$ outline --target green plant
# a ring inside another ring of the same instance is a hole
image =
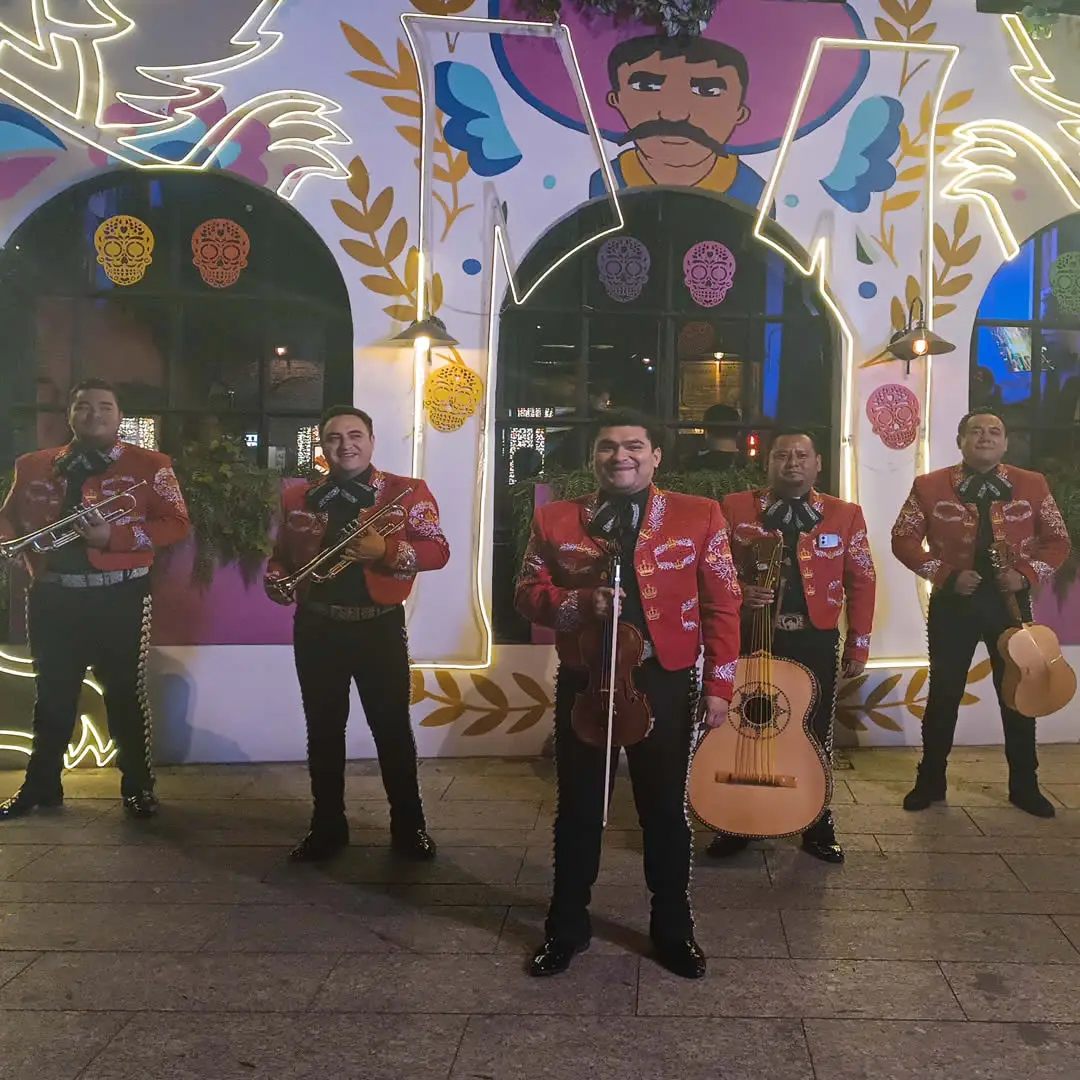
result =
[[[703,32],[714,12],[718,0],[520,0],[520,5],[528,15],[557,21],[564,3],[584,12],[613,16],[661,26],[667,34],[696,36]]]
[[[521,563],[528,541],[534,507],[536,485],[541,484],[551,487],[554,499],[574,499],[596,490],[596,478],[590,469],[580,469],[568,473],[541,477],[535,480],[516,485],[512,491],[514,511],[513,523],[517,566]],[[760,486],[764,481],[764,473],[758,466],[747,466],[726,471],[660,472],[655,481],[660,489],[719,500],[730,493]]]
[[[1080,574],[1080,465],[1073,461],[1056,459],[1043,464],[1048,483],[1064,520],[1072,545],[1070,555],[1053,580],[1053,587],[1060,603]]]
[[[253,582],[262,562],[271,552],[270,526],[280,498],[280,477],[250,462],[238,440],[215,438],[186,446],[175,462],[177,476],[187,504],[196,549],[192,575],[196,584],[209,585],[216,567],[238,562],[246,584]]]
[[[1041,2],[1025,6],[1020,13],[1020,17],[1026,29],[1033,40],[1051,37],[1055,26],[1061,15],[1065,13],[1065,0],[1041,0]]]

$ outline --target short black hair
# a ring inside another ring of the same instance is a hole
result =
[[[958,424],[957,433],[957,440],[958,444],[965,434],[968,423],[974,416],[991,416],[1000,423],[1005,434],[1008,435],[1008,427],[1003,417],[996,411],[992,408],[976,408],[969,411],[962,416]]]
[[[354,406],[344,405],[337,405],[329,408],[324,412],[319,422],[319,430],[321,438],[329,421],[340,416],[354,416],[362,420],[367,428],[370,438],[374,435],[372,418],[367,412]]]
[[[616,427],[639,427],[646,430],[649,441],[653,448],[662,448],[665,433],[662,425],[642,412],[627,408],[614,408],[599,411],[589,429],[589,446],[594,447],[602,431]]]
[[[723,403],[716,403],[709,407],[703,415],[702,422],[708,430],[714,425],[727,425],[740,422],[741,418],[739,410],[733,406]]]
[[[816,439],[812,432],[799,428],[785,428],[775,432],[770,441],[770,450],[780,438],[798,438],[802,437],[808,439],[811,443],[815,454],[820,455],[820,450],[817,444]]]
[[[619,42],[611,51],[608,58],[608,72],[612,91],[620,91],[618,68],[628,64],[635,64],[654,55],[666,60],[681,55],[688,64],[715,62],[718,67],[733,67],[738,75],[740,86],[740,100],[745,100],[749,79],[748,61],[742,52],[725,43],[701,37],[669,36],[659,34],[630,38]]]
[[[100,378],[92,377],[82,380],[73,386],[69,395],[69,406],[73,405],[78,394],[83,391],[94,390],[99,390],[111,393],[119,409],[119,397],[115,388],[109,381]]]

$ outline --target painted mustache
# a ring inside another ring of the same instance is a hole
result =
[[[667,136],[688,139],[705,147],[719,156],[724,156],[726,152],[725,146],[702,129],[684,120],[673,120],[655,119],[643,122],[627,132],[618,140],[620,145],[630,142],[635,142],[646,138]]]

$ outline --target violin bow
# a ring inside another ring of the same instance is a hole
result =
[[[612,609],[611,616],[611,630],[607,716],[607,731],[604,778],[602,827],[607,827],[611,779],[610,769],[613,750],[613,729],[615,690],[615,677],[617,662],[617,642],[620,611],[621,559],[617,553],[614,562]]]

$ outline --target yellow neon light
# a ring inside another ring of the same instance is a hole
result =
[[[819,291],[840,327],[843,340],[841,396],[841,498],[854,501],[857,497],[854,455],[854,370],[854,334],[827,285],[828,238],[822,237],[816,242],[806,265],[784,245],[770,238],[765,231],[778,182],[789,151],[792,145],[824,51],[828,49],[862,50],[888,52],[923,52],[945,57],[933,105],[929,137],[926,190],[926,235],[923,264],[923,292],[927,325],[933,327],[933,289],[934,169],[937,123],[945,86],[961,48],[955,45],[830,38],[817,38],[814,43],[764,195],[759,205],[753,233],[756,238],[782,255],[794,268],[807,277],[816,277]],[[924,472],[929,466],[930,399],[932,367],[929,355],[925,362],[924,414],[920,437],[921,468]]]
[[[284,0],[262,0],[229,42],[242,50],[239,56],[171,69],[136,67],[139,74],[151,81],[174,87],[174,94],[163,96],[112,94],[107,90],[105,58],[101,47],[136,31],[136,24],[109,0],[85,0],[104,22],[97,24],[67,22],[52,15],[48,0],[31,0],[36,40],[32,40],[0,22],[0,30],[8,36],[0,41],[0,92],[56,129],[135,169],[203,172],[213,167],[229,139],[260,114],[273,112],[266,127],[302,126],[324,133],[317,138],[284,137],[270,144],[267,151],[292,149],[315,155],[325,164],[303,166],[283,179],[276,193],[291,202],[306,179],[315,174],[341,180],[348,177],[348,170],[331,147],[351,145],[352,140],[331,117],[342,111],[340,104],[322,95],[300,90],[282,90],[256,95],[227,114],[204,134],[181,161],[167,159],[140,145],[148,135],[178,134],[197,117],[195,112],[224,93],[224,84],[209,78],[244,68],[272,53],[284,36],[265,27]],[[78,92],[74,108],[66,106],[4,68],[4,49],[11,50],[46,72],[61,76],[72,63],[78,67]],[[104,114],[114,97],[149,117],[133,134],[119,136],[107,145],[99,139],[102,132],[132,127],[126,122],[106,123]],[[194,99],[193,104],[176,107],[173,115],[164,117],[138,102],[163,104]],[[82,31],[81,39],[51,27]],[[93,62],[87,56],[86,44],[93,48]],[[179,75],[179,85],[169,81]]]
[[[988,217],[996,239],[1006,261],[1014,259],[1019,253],[1020,245],[997,196],[979,184],[992,179],[1011,185],[1017,181],[1015,171],[999,161],[986,159],[993,157],[1014,160],[1018,157],[1016,149],[999,137],[1007,135],[1026,146],[1039,160],[1074,209],[1080,210],[1080,182],[1055,148],[1028,128],[1009,120],[989,118],[960,125],[954,133],[960,144],[943,159],[942,165],[959,171],[943,189],[942,194],[949,199],[976,201],[982,206]]]
[[[438,668],[446,670],[482,670],[492,666],[493,630],[484,584],[486,576],[484,539],[490,513],[493,458],[488,424],[493,412],[494,371],[498,321],[497,265],[503,266],[515,306],[522,306],[549,275],[588,246],[624,228],[625,222],[616,184],[587,92],[569,29],[563,25],[512,20],[432,15],[409,12],[399,16],[418,71],[422,114],[420,197],[418,244],[420,255],[417,295],[417,318],[425,317],[426,286],[431,267],[430,207],[433,170],[434,96],[430,84],[433,69],[423,52],[419,35],[414,35],[413,26],[435,25],[440,33],[495,33],[554,38],[573,84],[600,166],[616,222],[576,245],[552,264],[525,292],[519,293],[514,262],[506,238],[506,224],[498,200],[494,198],[487,342],[488,359],[484,411],[480,427],[481,446],[478,479],[480,518],[475,547],[474,579],[475,599],[483,629],[483,659],[475,663],[413,662],[413,668]],[[414,398],[413,475],[420,475],[423,432],[422,389],[427,367],[417,348],[414,358]]]

